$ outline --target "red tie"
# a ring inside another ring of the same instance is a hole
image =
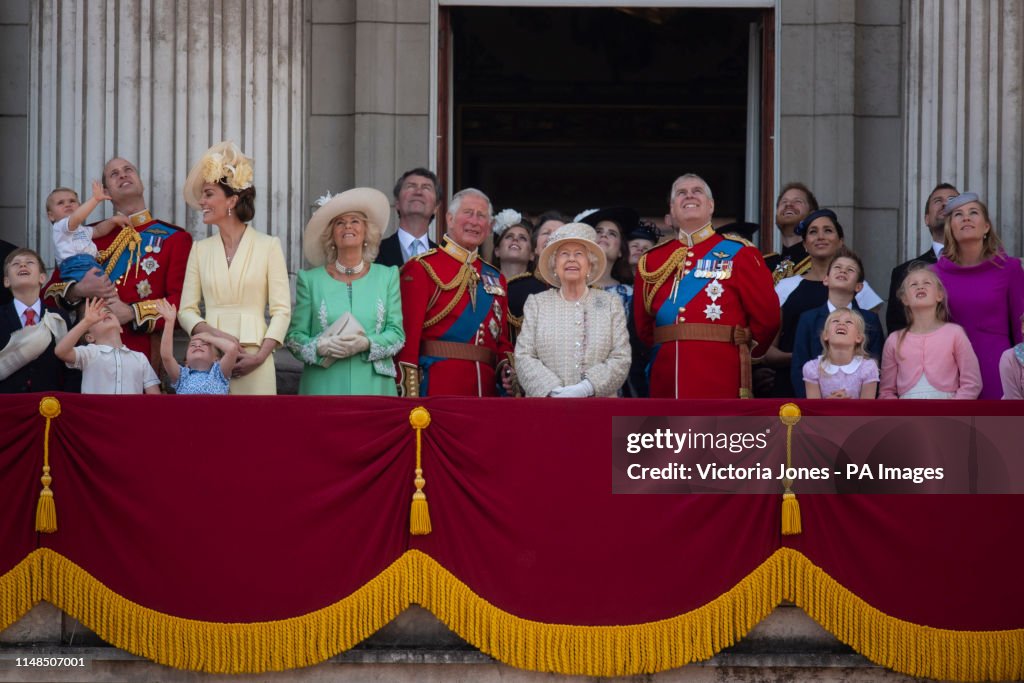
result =
[[[36,312],[31,308],[27,308],[24,312],[25,322],[25,326],[32,326],[36,324]]]

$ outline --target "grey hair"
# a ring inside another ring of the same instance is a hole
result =
[[[453,215],[457,213],[461,207],[462,199],[467,196],[476,196],[484,200],[487,204],[489,217],[493,217],[493,206],[488,196],[481,191],[475,188],[466,188],[454,194],[449,204],[448,211]]]
[[[327,256],[328,263],[337,259],[337,249],[333,239],[333,222],[340,216],[348,214],[355,214],[361,217],[366,225],[365,241],[362,251],[362,260],[373,263],[377,257],[383,234],[383,227],[369,220],[368,216],[362,211],[346,211],[333,217],[328,222],[321,237],[321,243]]]
[[[590,266],[587,277],[588,284],[603,274],[597,272],[598,259],[592,251],[584,246]],[[549,257],[549,271],[556,280],[559,280],[555,266],[556,256],[559,249],[553,248]],[[575,242],[579,243],[579,239],[566,239],[565,243]]]
[[[683,180],[698,180],[703,185],[705,192],[709,199],[713,200],[714,199],[712,191],[707,181],[697,174],[691,173],[685,173],[677,178],[672,184],[668,199],[670,205],[671,205],[677,183]]]

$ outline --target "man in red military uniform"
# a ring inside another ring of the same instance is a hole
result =
[[[634,319],[639,338],[652,349],[649,376],[651,398],[734,398],[751,396],[750,357],[764,355],[780,326],[780,308],[771,276],[758,249],[738,236],[717,234],[710,223],[715,204],[709,186],[701,177],[688,173],[675,180],[670,196],[670,213],[665,219],[677,228],[677,238],[652,248],[638,262],[634,294]]]
[[[399,373],[399,393],[405,396],[438,395],[494,396],[513,355],[507,329],[508,310],[506,281],[498,269],[480,258],[478,250],[492,229],[492,210],[490,200],[480,190],[464,189],[453,197],[447,215],[448,231],[440,246],[408,261],[401,271],[401,294],[406,343],[397,357]]]
[[[91,271],[78,282],[71,280],[63,281],[56,269],[45,292],[47,298],[68,309],[88,297],[106,298],[111,309],[123,326],[122,338],[127,348],[146,354],[154,364],[159,363],[159,333],[163,326],[163,320],[156,310],[156,301],[163,298],[175,306],[180,306],[180,298],[192,237],[188,232],[176,226],[154,219],[146,208],[143,184],[134,165],[122,158],[113,158],[104,166],[102,181],[116,212],[127,217],[130,224],[94,240],[104,272]]]

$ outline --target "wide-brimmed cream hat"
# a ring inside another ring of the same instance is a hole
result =
[[[183,190],[184,199],[191,207],[198,209],[203,186],[207,182],[213,183],[223,182],[237,192],[250,188],[253,182],[253,160],[242,153],[233,141],[223,141],[209,148],[189,172]]]
[[[549,238],[538,260],[537,268],[544,280],[556,287],[561,285],[551,267],[551,257],[559,247],[564,245],[568,242],[577,242],[586,248],[588,252],[596,258],[597,264],[590,272],[588,282],[600,277],[606,266],[606,257],[600,246],[596,242],[596,232],[592,226],[582,223],[570,223],[559,227]]]
[[[371,230],[381,236],[386,230],[390,219],[391,209],[387,195],[373,188],[357,187],[327,198],[314,213],[305,227],[303,239],[303,252],[307,260],[315,267],[323,265],[326,261],[326,254],[323,236],[328,224],[337,216],[351,212],[360,212],[366,215]]]

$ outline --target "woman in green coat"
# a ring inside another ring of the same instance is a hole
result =
[[[285,343],[294,356],[305,363],[298,392],[305,395],[397,395],[393,358],[404,344],[398,268],[373,263],[390,215],[390,205],[385,194],[370,188],[354,188],[323,200],[305,228],[303,244],[304,254],[314,268],[298,272],[296,302]]]

